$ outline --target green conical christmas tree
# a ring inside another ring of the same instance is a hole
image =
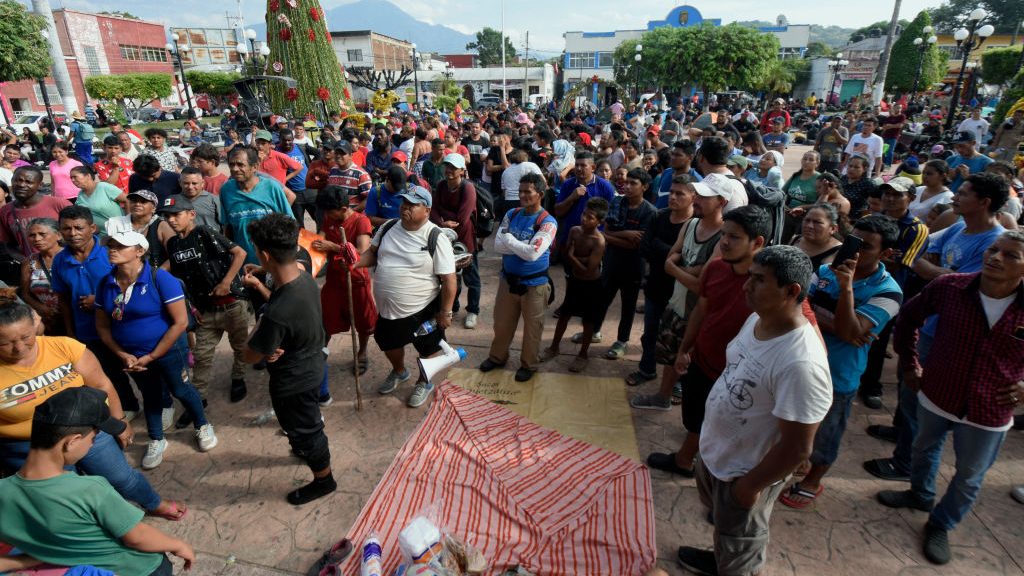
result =
[[[267,68],[267,74],[287,76],[297,80],[297,87],[290,89],[280,82],[274,82],[267,88],[275,112],[290,110],[295,118],[302,117],[308,114],[314,114],[320,117],[324,112],[339,111],[345,116],[354,111],[351,99],[351,92],[332,47],[323,12],[318,0],[268,0],[266,17],[268,45],[270,49]]]

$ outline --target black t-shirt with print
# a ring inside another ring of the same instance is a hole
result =
[[[220,304],[210,294],[221,281],[230,268],[233,258],[231,250],[237,245],[218,232],[206,226],[197,226],[190,234],[183,238],[177,235],[170,238],[167,243],[167,254],[171,273],[183,281],[191,301],[199,310],[205,311],[215,304]],[[245,291],[241,282],[241,272],[232,279],[230,295],[237,299],[245,298]]]

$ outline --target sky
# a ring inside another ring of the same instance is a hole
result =
[[[681,2],[658,0],[568,0],[557,4],[549,0],[506,0],[505,5],[505,32],[519,50],[524,43],[526,30],[530,31],[530,48],[547,56],[561,52],[563,46],[562,33],[566,31],[609,31],[617,29],[644,29],[648,20],[660,20]],[[891,18],[894,0],[859,0],[855,2],[823,2],[819,0],[788,0],[784,3],[748,0],[715,0],[692,3],[706,18],[720,18],[725,23],[738,20],[762,20],[774,22],[778,14],[784,14],[791,24],[837,25],[855,28]],[[240,7],[247,24],[262,20],[266,9],[266,0],[224,0],[212,3],[208,0],[177,0],[171,3],[152,0],[50,0],[52,7],[65,7],[84,11],[127,10],[145,19],[161,22],[169,26],[207,26],[226,27],[225,10],[236,16]],[[446,26],[471,34],[486,26],[499,29],[501,22],[501,0],[391,0],[417,19]],[[903,0],[900,18],[911,20],[923,9],[937,6],[941,0]],[[344,4],[352,0],[320,0],[326,10]],[[345,29],[342,22],[329,22],[333,30]],[[552,14],[552,7],[558,5],[558,10]]]

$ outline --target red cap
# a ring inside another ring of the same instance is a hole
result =
[[[408,161],[408,157],[406,153],[402,151],[396,151],[392,154],[391,159],[394,163],[396,160],[404,164]]]

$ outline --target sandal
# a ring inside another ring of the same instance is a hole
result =
[[[824,492],[824,485],[820,484],[817,490],[814,492],[801,488],[799,483],[795,483],[788,490],[783,492],[779,498],[779,502],[793,509],[805,509],[813,507],[817,498]]]
[[[569,371],[575,373],[581,372],[585,369],[588,364],[589,358],[587,357],[576,356],[569,366]]]
[[[809,461],[805,461],[797,467],[793,472],[793,476],[798,476],[802,477],[807,475],[810,471],[811,465]]]
[[[352,552],[354,548],[353,543],[347,538],[345,538],[335,544],[327,551],[322,556],[307,572],[307,576],[333,576],[342,574],[340,565]]]
[[[540,362],[545,362],[555,358],[561,353],[557,350],[553,350],[552,348],[548,347],[541,351],[538,356]]]
[[[188,509],[183,503],[173,501],[169,501],[166,512],[158,512],[159,509],[147,512],[149,515],[158,517],[170,521],[179,521],[183,519],[187,513]]]
[[[359,375],[363,375],[368,371],[370,364],[369,358],[364,357],[362,358],[357,358],[351,369],[354,374],[358,366]]]
[[[655,379],[657,375],[650,375],[638,370],[629,374],[625,379],[626,384],[629,386],[636,386]]]

